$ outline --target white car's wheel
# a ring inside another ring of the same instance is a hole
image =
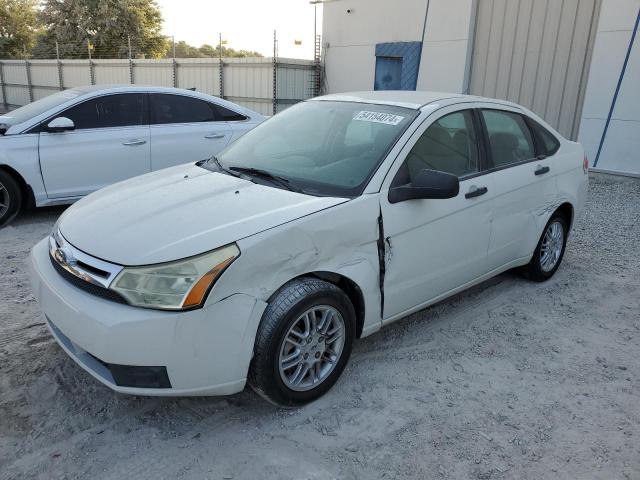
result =
[[[22,198],[19,186],[13,177],[3,170],[0,170],[0,228],[8,223],[17,215],[21,208],[22,204]]]
[[[552,277],[559,267],[564,254],[568,233],[568,222],[565,216],[561,212],[556,212],[547,223],[531,260],[527,267],[527,274],[530,279],[537,281],[544,281]]]
[[[301,278],[293,281],[283,287],[275,296],[265,311],[257,333],[248,382],[258,393],[276,405],[291,406],[303,404],[318,398],[331,388],[342,372],[350,355],[355,332],[355,311],[346,294],[333,284],[314,278]]]

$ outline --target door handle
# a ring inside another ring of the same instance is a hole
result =
[[[542,175],[549,172],[550,171],[550,167],[548,166],[538,166],[535,171],[535,175]]]
[[[214,132],[204,136],[206,137],[203,138],[210,139],[220,139],[225,137],[225,134],[222,134]]]
[[[477,197],[486,194],[489,190],[485,187],[473,187],[465,194],[465,198],[468,198],[466,199]]]
[[[147,141],[143,139],[133,139],[122,143],[123,145],[128,146],[142,145],[147,143]]]

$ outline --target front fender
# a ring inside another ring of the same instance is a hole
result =
[[[212,291],[207,302],[213,302],[235,293],[245,293],[266,302],[284,284],[297,277],[316,272],[334,273],[346,277],[358,286],[364,297],[365,309],[363,336],[371,333],[381,327],[378,253],[376,241],[378,236],[376,220],[379,210],[377,195],[365,195],[353,200],[298,219],[294,221],[237,241],[241,252],[240,256],[223,275]]]
[[[32,190],[34,195],[35,205],[39,206],[47,200],[46,192],[40,168],[38,148],[39,134],[17,134],[13,135],[0,136],[0,167],[5,166],[16,172]]]

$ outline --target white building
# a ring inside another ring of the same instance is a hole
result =
[[[507,99],[531,108],[569,138],[577,139],[584,145],[591,165],[599,170],[640,176],[640,35],[636,35],[640,18],[640,0],[325,0],[323,16],[323,55],[325,70],[324,90],[329,93],[377,89],[414,89],[467,93]]]

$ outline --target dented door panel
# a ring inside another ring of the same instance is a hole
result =
[[[384,285],[384,319],[390,318],[441,295],[481,276],[487,272],[487,251],[491,232],[493,186],[489,177],[482,176],[460,182],[460,192],[457,197],[450,199],[411,200],[391,205],[384,195],[381,199],[386,249],[386,263]],[[487,187],[488,194],[468,199],[464,195],[474,187]]]

